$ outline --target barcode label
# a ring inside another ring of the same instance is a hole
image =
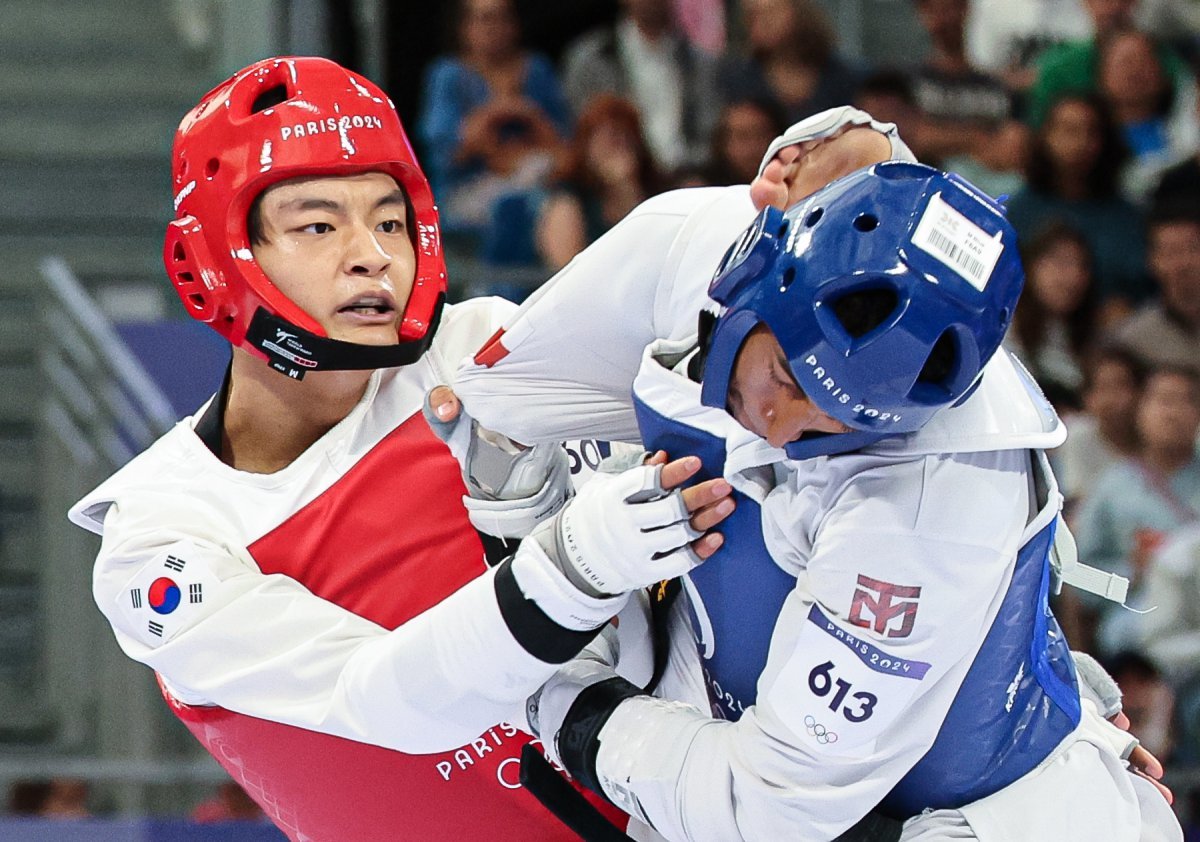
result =
[[[977,289],[983,291],[986,287],[1004,247],[999,232],[992,237],[944,201],[939,194],[935,194],[930,200],[919,222],[912,243],[951,269]]]

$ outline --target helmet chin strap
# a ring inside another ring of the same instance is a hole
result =
[[[380,346],[355,343],[318,336],[260,307],[256,311],[249,324],[245,339],[246,345],[264,354],[270,367],[293,379],[300,380],[308,373],[316,371],[367,370],[404,366],[416,362],[428,349],[438,325],[445,297],[442,293],[435,305],[428,330],[420,339]]]

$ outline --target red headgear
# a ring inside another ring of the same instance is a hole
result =
[[[323,58],[287,57],[256,62],[207,94],[183,119],[175,136],[172,166],[176,219],[168,225],[163,257],[167,272],[190,316],[207,323],[231,342],[267,358],[273,367],[295,378],[319,369],[366,369],[409,364],[428,349],[445,296],[446,272],[434,199],[390,99],[372,82]],[[388,173],[405,190],[411,206],[416,266],[414,283],[398,330],[398,345],[369,346],[330,339],[320,325],[272,284],[252,256],[246,217],[254,200],[271,185],[290,178],[350,175],[370,171]]]

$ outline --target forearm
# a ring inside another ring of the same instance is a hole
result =
[[[532,297],[504,326],[503,333],[460,369],[453,385],[468,412],[484,426],[528,444],[581,437],[633,441],[640,439],[628,391],[640,362],[641,351],[654,337],[650,304],[659,272],[650,266],[644,275],[625,267],[626,282],[604,296],[596,296],[597,287],[610,284],[633,242],[624,243],[628,232],[615,232],[587,249]]]
[[[435,752],[461,745],[520,707],[529,693],[590,640],[604,621],[598,617],[616,612],[618,605],[603,606],[603,601],[554,595],[554,586],[543,581],[525,589],[508,566],[468,584],[446,600],[355,653],[337,683],[333,711],[343,711],[353,717],[343,724],[353,727],[362,717],[366,735],[383,735],[387,745],[410,753]],[[544,602],[555,602],[559,618],[553,618],[529,598],[531,592]],[[376,705],[374,699],[391,699],[390,705]]]
[[[753,215],[746,191],[728,188],[677,191],[652,198],[574,259],[506,321],[503,329],[459,370],[454,387],[470,414],[484,426],[526,443],[582,438],[635,442],[640,440],[630,392],[645,347],[658,338],[682,339],[696,330],[697,313],[707,300],[704,288],[725,249]]]
[[[147,629],[145,618],[120,609],[132,571],[104,564],[96,589],[97,602],[108,615],[126,654],[160,672],[183,702],[213,704],[254,716],[409,752],[430,752],[457,747],[506,715],[590,639],[595,629],[620,608],[623,600],[590,600],[571,588],[559,574],[535,564],[516,562],[472,581],[436,605],[391,631],[313,595],[296,581],[281,575],[264,576],[227,558],[208,558],[189,550],[189,576],[197,577],[203,560],[211,574],[204,581],[204,601],[159,635]]]
[[[777,619],[766,666],[758,680],[755,701],[735,723],[712,720],[698,710],[637,698],[620,700],[597,731],[592,774],[612,800],[647,820],[672,841],[718,839],[772,840],[782,838],[831,839],[847,829],[884,798],[932,746],[989,627],[1010,568],[1007,558],[987,548],[970,547],[951,535],[944,543],[884,528],[884,513],[853,496],[856,519],[845,519],[836,535],[827,530],[809,556],[808,577],[828,599],[816,605],[806,589],[798,587],[788,598]],[[850,606],[861,583],[862,559],[886,559],[887,569],[902,582],[919,582],[923,620],[902,636],[884,636],[858,625],[827,605]],[[1020,473],[1013,473],[1011,495],[1021,511]],[[980,504],[994,505],[989,489]],[[903,664],[903,670],[877,666]],[[578,717],[571,708],[568,725]],[[913,463],[913,474],[925,466]]]
[[[595,777],[607,797],[623,809],[647,823],[672,842],[732,842],[789,838],[832,839],[856,823],[891,785],[870,769],[869,758],[839,762],[818,761],[788,740],[766,732],[752,710],[736,723],[713,719],[692,706],[638,695],[619,703],[600,731],[595,756]]]

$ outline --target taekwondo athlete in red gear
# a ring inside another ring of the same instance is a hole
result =
[[[72,521],[104,536],[94,571],[94,595],[127,655],[155,669],[170,708],[292,840],[565,839],[570,837],[517,783],[517,756],[525,738],[502,721],[518,715],[527,695],[591,638],[626,601],[620,594],[663,577],[656,565],[687,569],[712,553],[720,536],[702,534],[720,519],[712,505],[729,490],[722,482],[701,493],[669,491],[696,468],[677,462],[656,474],[661,502],[613,502],[661,526],[662,545],[617,571],[600,557],[586,569],[610,588],[600,595],[574,584],[581,572],[558,567],[535,542],[521,542],[513,556],[488,570],[458,463],[421,417],[423,398],[513,310],[499,299],[444,306],[446,278],[434,201],[390,100],[373,83],[322,58],[277,58],[253,64],[207,94],[179,125],[172,154],[176,217],[169,225],[163,254],[169,276],[189,314],[221,333],[234,348],[229,372],[219,394],[72,508]],[[571,492],[561,449],[522,451],[545,470],[530,492],[540,505],[555,510]],[[566,506],[571,508],[605,493],[584,488]]]
[[[717,289],[724,375],[694,383],[695,313],[707,300],[702,287],[750,210],[743,189],[679,191],[650,201],[573,264],[514,318],[455,385],[469,412],[487,424],[508,390],[536,379],[530,362],[548,353],[607,361],[578,391],[606,395],[610,418],[633,411],[614,382],[629,350],[615,330],[587,330],[581,348],[570,312],[587,313],[585,323],[652,337],[633,387],[648,447],[668,443],[647,426],[649,418],[691,429],[689,443],[714,439],[716,464],[739,492],[739,509],[725,526],[731,550],[685,579],[690,606],[660,695],[693,702],[698,710],[633,694],[600,664],[575,661],[543,691],[541,734],[591,734],[563,751],[568,766],[671,840],[773,839],[803,829],[804,838],[831,839],[880,801],[898,816],[944,807],[909,823],[903,839],[1063,840],[1083,826],[1088,838],[1179,839],[1179,828],[1160,794],[1124,766],[1133,742],[1096,715],[1090,692],[1081,701],[1070,660],[1043,605],[1048,542],[1060,498],[1038,449],[1061,441],[1062,427],[1034,385],[1002,351],[988,363],[1012,306],[992,306],[988,338],[963,334],[979,352],[959,359],[951,379],[987,368],[981,381],[968,376],[944,401],[921,390],[924,404],[894,412],[855,393],[862,382],[822,360],[780,352],[780,341],[753,328],[768,319]],[[878,232],[943,284],[973,282],[950,268],[952,248],[930,264],[939,229],[922,230],[918,220],[943,218],[928,193],[901,215],[909,241],[900,241],[877,208],[859,208],[840,223],[853,235],[837,254],[854,261],[855,237]],[[799,263],[772,276],[754,244],[776,235],[803,256],[826,208],[807,203],[789,215],[786,235],[767,220],[746,231],[733,251],[758,267],[762,290],[802,289],[809,276]],[[507,417],[506,431],[527,440],[550,440],[591,424],[525,392],[523,409]],[[759,547],[771,564],[745,569],[737,520],[751,510],[746,499],[763,508]],[[649,315],[629,323],[598,318],[593,279],[615,269],[619,295],[610,306]],[[1009,648],[1007,661],[993,655],[1005,642],[1001,610],[1010,598],[1021,606],[1016,627],[1032,637]],[[815,441],[843,442],[848,450],[791,454],[802,429],[825,433]],[[768,326],[785,335],[789,324],[832,318],[834,309],[806,307],[804,320],[773,312]],[[739,349],[758,358],[730,395],[729,377]],[[894,325],[889,317],[851,342],[867,348]],[[1005,224],[994,209],[971,224],[994,235]],[[1011,228],[973,244],[986,252],[990,241],[1011,253]],[[887,287],[888,271],[858,277],[849,269],[834,286],[875,279]],[[939,192],[987,200],[953,181]],[[908,670],[903,678],[874,670],[871,660]],[[764,400],[761,387],[788,391],[789,401]],[[995,714],[988,730],[977,730],[964,720]],[[875,348],[903,347],[906,328]],[[553,326],[539,316],[548,305],[559,315]],[[642,243],[635,262],[628,259],[632,239]],[[905,481],[925,466],[924,484]],[[962,196],[950,208],[965,217]],[[745,427],[720,410],[729,406]],[[740,669],[755,660],[764,671]]]

